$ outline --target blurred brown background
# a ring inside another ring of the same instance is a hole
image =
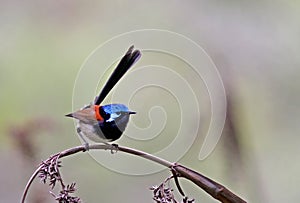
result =
[[[73,85],[78,71],[85,58],[101,43],[118,34],[138,29],[152,28],[169,30],[183,34],[200,44],[210,55],[218,67],[224,81],[229,100],[229,118],[224,134],[213,153],[203,161],[197,161],[198,147],[192,149],[180,162],[227,186],[233,191],[250,202],[297,202],[300,198],[298,187],[300,176],[299,145],[300,141],[299,74],[300,59],[298,55],[300,48],[300,2],[291,0],[285,1],[164,1],[62,1],[16,1],[0,0],[0,97],[1,101],[0,126],[0,160],[1,164],[0,185],[0,202],[18,202],[26,182],[39,162],[53,153],[79,144],[72,122],[62,116],[71,110]],[[64,160],[62,172],[67,182],[76,181],[79,189],[76,194],[82,198],[84,202],[152,202],[149,187],[159,183],[168,176],[168,170],[149,176],[126,176],[112,172],[100,166],[85,153]],[[36,180],[34,186],[29,192],[29,202],[54,202],[51,198]],[[190,183],[183,181],[183,187],[188,195],[195,198],[199,202],[216,202],[212,198]]]

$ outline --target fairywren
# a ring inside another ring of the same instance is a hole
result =
[[[127,106],[123,104],[113,104],[101,105],[102,102],[111,90],[129,69],[141,56],[141,52],[138,50],[134,50],[134,46],[131,46],[126,53],[122,58],[119,63],[102,89],[99,95],[92,104],[88,105],[79,110],[72,113],[66,115],[67,117],[71,117],[77,120],[77,132],[83,140],[88,148],[88,144],[84,137],[85,136],[91,140],[97,142],[106,143],[111,142],[116,140],[120,138],[124,131],[126,127],[129,120],[130,115],[136,113],[129,110]]]

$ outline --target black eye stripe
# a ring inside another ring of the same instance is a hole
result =
[[[99,110],[100,115],[106,120],[110,118],[110,115],[104,111],[103,107],[100,107]]]

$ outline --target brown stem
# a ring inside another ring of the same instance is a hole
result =
[[[221,202],[226,203],[246,203],[246,201],[245,201],[233,193],[224,186],[203,175],[184,166],[177,164],[173,167],[182,177],[183,177],[191,181],[197,185],[213,197]]]

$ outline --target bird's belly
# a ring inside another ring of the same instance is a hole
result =
[[[97,125],[93,125],[84,123],[79,121],[77,124],[77,127],[80,128],[81,131],[84,135],[85,136],[92,141],[97,142],[106,143],[112,141],[111,139],[107,139],[102,132],[99,126]]]

